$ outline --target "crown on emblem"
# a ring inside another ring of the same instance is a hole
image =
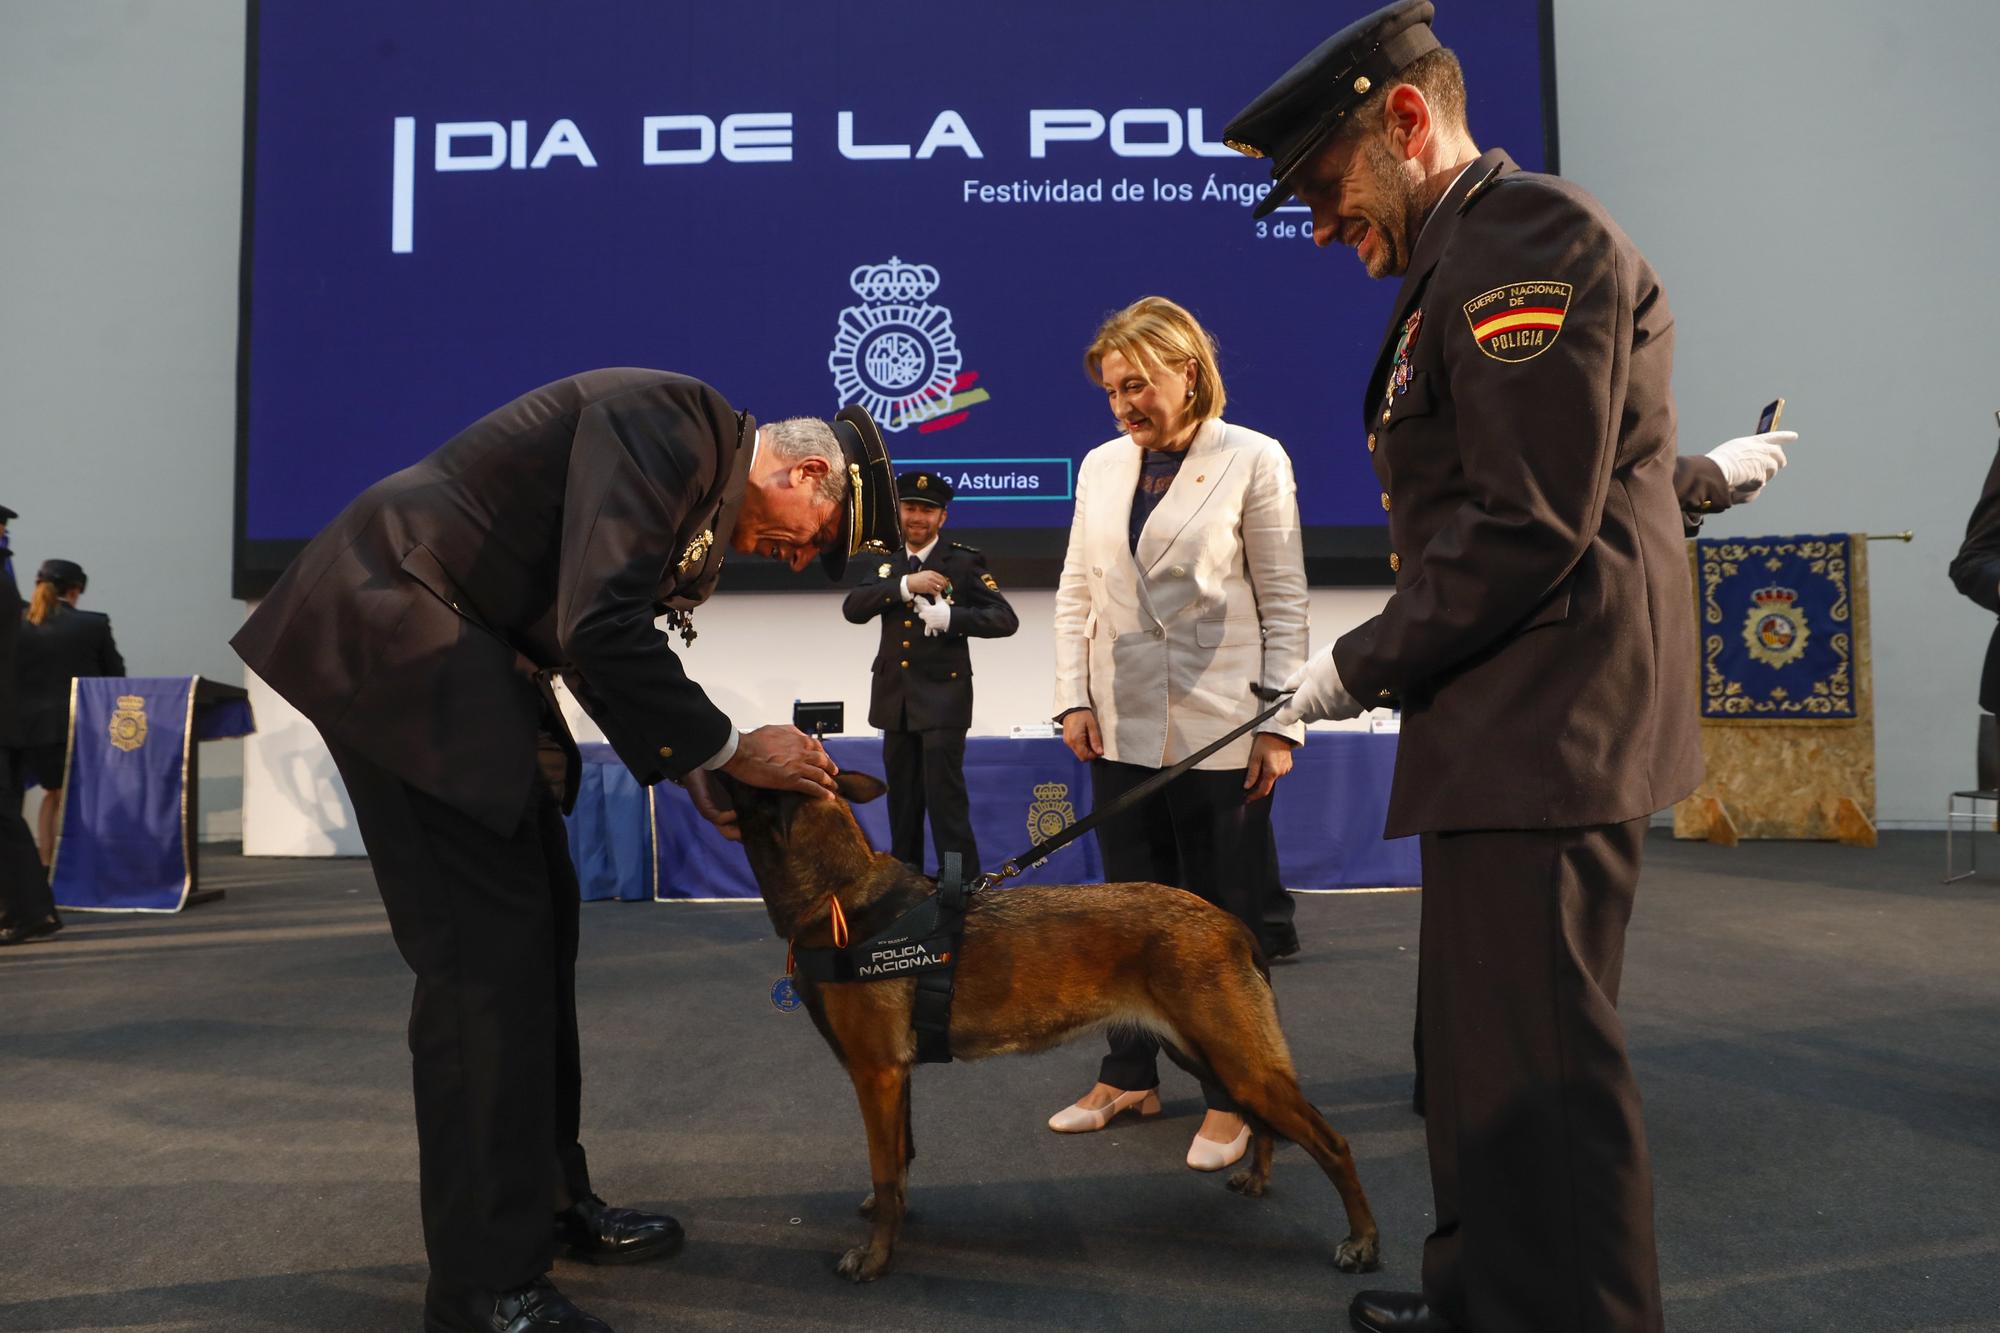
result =
[[[1774,585],[1769,585],[1752,592],[1752,602],[1759,607],[1788,607],[1794,604],[1798,595],[1795,590]]]
[[[1055,782],[1048,782],[1035,785],[1034,792],[1038,800],[1045,801],[1060,801],[1067,793],[1067,784]]]
[[[141,709],[144,704],[144,698],[140,696],[117,696],[118,709],[127,711]]]
[[[910,264],[893,257],[884,264],[857,266],[850,275],[850,286],[863,300],[876,301],[903,300],[924,300],[939,286],[941,278],[937,269],[929,265]]]

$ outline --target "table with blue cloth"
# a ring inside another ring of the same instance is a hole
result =
[[[568,833],[584,900],[687,901],[756,899],[758,892],[742,849],[726,840],[697,813],[684,790],[670,782],[641,788],[606,744],[584,744],[584,770]],[[1283,879],[1293,889],[1313,891],[1418,885],[1420,879],[1416,838],[1382,838],[1396,743],[1394,734],[1314,732],[1294,754],[1294,770],[1277,785],[1273,821]],[[1087,768],[1056,738],[972,737],[967,742],[965,769],[975,833],[989,870],[1088,813],[1091,799]],[[1008,883],[1077,883],[1103,879],[1095,837],[1086,835]],[[839,768],[880,775],[882,767],[879,736],[829,737],[826,748]],[[874,847],[889,845],[886,801],[855,806],[859,822]],[[927,831],[927,861],[936,866]]]

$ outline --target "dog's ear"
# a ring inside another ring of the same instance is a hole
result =
[[[836,776],[835,782],[840,795],[851,803],[866,803],[880,798],[886,792],[886,786],[882,780],[866,773],[851,771],[843,771]]]

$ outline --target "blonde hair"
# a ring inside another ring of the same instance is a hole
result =
[[[30,605],[25,614],[25,618],[28,623],[38,625],[42,624],[53,614],[60,599],[60,594],[55,584],[49,581],[43,580],[37,582],[34,588]]]
[[[1113,352],[1151,373],[1192,361],[1196,369],[1188,415],[1197,424],[1221,417],[1226,403],[1226,392],[1219,370],[1215,340],[1189,311],[1165,297],[1147,296],[1108,317],[1100,327],[1083,355],[1085,368],[1093,382],[1102,384],[1101,365],[1104,355]]]

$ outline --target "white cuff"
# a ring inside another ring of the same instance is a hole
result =
[[[699,766],[702,770],[712,771],[723,767],[734,757],[740,743],[741,733],[732,726],[729,737],[718,751]]]
[[[899,581],[899,598],[907,603],[914,600],[908,586],[909,577],[906,573]]]

